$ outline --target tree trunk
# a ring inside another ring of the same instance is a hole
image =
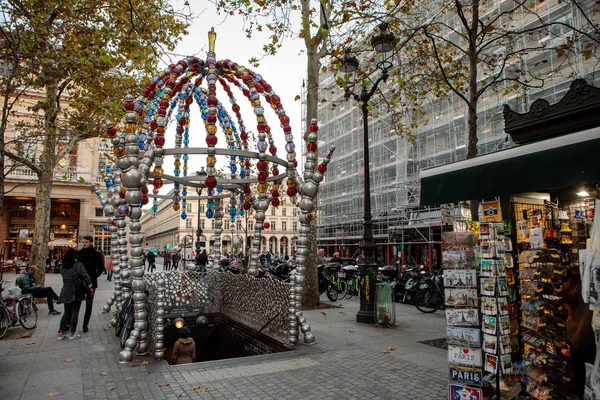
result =
[[[312,222],[310,225],[308,255],[307,256],[305,281],[302,302],[303,309],[314,309],[319,303],[318,280],[317,272],[316,223]],[[316,44],[312,46],[307,46],[307,92],[306,99],[307,109],[305,125],[305,134],[309,132],[310,123],[313,118],[317,118],[318,97],[319,83],[319,72],[320,62],[317,53],[317,48]]]
[[[43,285],[45,281],[45,266],[50,226],[51,193],[53,181],[53,173],[56,165],[57,133],[56,119],[58,114],[57,94],[58,92],[58,86],[56,82],[49,82],[46,88],[46,99],[48,106],[45,112],[44,133],[42,151],[39,161],[38,183],[36,189],[35,226],[30,263],[38,268],[36,276],[39,284]]]
[[[478,141],[477,130],[477,116],[478,86],[477,79],[478,75],[477,64],[477,45],[479,10],[479,0],[472,0],[472,17],[469,35],[469,91],[468,96],[469,100],[468,105],[468,135],[467,160],[477,156],[477,145]],[[471,217],[472,221],[478,221],[478,199],[474,199],[470,201]]]

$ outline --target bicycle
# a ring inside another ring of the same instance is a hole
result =
[[[37,325],[38,314],[37,311],[37,307],[33,302],[31,295],[18,296],[11,293],[7,298],[3,297],[0,303],[0,338],[2,338],[6,333],[9,327],[15,326],[18,322],[24,328],[28,330],[34,329]],[[7,282],[0,282],[0,293],[3,291],[2,284]]]
[[[121,348],[125,348],[125,343],[130,336],[135,321],[134,314],[134,304],[131,296],[129,296],[123,303],[120,310],[115,311],[115,317],[116,321],[115,326],[115,333],[117,337],[120,337]],[[123,292],[132,293],[132,289],[131,284],[127,284],[123,283],[122,286]]]
[[[415,305],[418,310],[424,313],[432,313],[438,310],[444,304],[443,287],[440,275],[434,275],[432,276],[420,281],[418,285],[419,290],[415,293],[414,298]]]
[[[354,296],[360,297],[360,280],[358,276],[356,276],[346,281],[348,287],[346,295],[346,298],[350,299]]]
[[[330,266],[331,270],[330,281],[333,287],[337,290],[339,298],[343,299],[346,295],[348,289],[348,285],[346,281],[346,276],[345,272],[341,271],[339,265],[336,270]]]

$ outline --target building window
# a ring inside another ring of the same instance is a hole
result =
[[[103,217],[104,215],[103,208],[101,207],[97,208],[95,208],[95,217]]]
[[[186,206],[186,211],[187,213],[191,213],[192,211],[192,205],[191,203],[187,203]]]
[[[254,222],[253,220],[249,220],[248,222],[247,229],[252,230],[254,229]]]
[[[224,228],[222,229],[226,230],[229,230],[229,227],[230,223],[231,222],[227,221],[224,223]]]
[[[186,229],[191,229],[193,227],[192,222],[193,221],[189,218],[187,218],[186,221]]]
[[[204,204],[200,204],[199,207],[199,211],[200,213],[204,213],[205,212],[204,208]]]
[[[214,230],[215,230],[215,220],[213,219],[211,219],[211,229]]]
[[[287,231],[287,222],[283,221],[285,222],[282,222],[282,229],[283,231]]]
[[[286,216],[286,208],[282,208],[282,216]]]
[[[236,228],[238,231],[242,230],[242,226],[241,221],[238,220],[236,223]]]
[[[110,249],[111,251],[111,241],[110,236],[111,236],[109,231],[105,231],[103,225],[94,225],[94,242],[93,244],[97,251],[101,251],[105,256],[109,256],[111,254]]]
[[[271,215],[274,216],[276,215],[276,210],[273,206],[271,209]]]
[[[298,229],[298,222],[293,222],[292,229],[293,231],[297,231]]]
[[[203,231],[205,228],[205,220],[200,220],[200,226]]]
[[[271,223],[270,226],[271,230],[274,231],[276,230],[276,223],[275,221]]]

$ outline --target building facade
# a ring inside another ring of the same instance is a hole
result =
[[[450,95],[445,99],[425,104],[427,124],[419,127],[412,141],[396,135],[388,117],[369,118],[369,136],[371,199],[374,232],[380,258],[388,264],[410,256],[417,258],[418,263],[435,264],[433,246],[439,246],[441,231],[441,208],[419,208],[420,192],[419,172],[425,169],[466,159],[467,141],[467,106],[457,95]],[[331,101],[319,104],[319,148],[324,149],[333,144],[336,150],[319,193],[318,245],[330,254],[337,250],[348,256],[356,256],[363,232],[363,126],[360,106],[352,100],[344,101],[343,90],[336,87],[336,75],[322,74],[320,82],[320,97]],[[551,104],[562,98],[575,76],[585,77],[589,83],[597,86],[600,81],[593,62],[580,56],[565,63],[556,52],[530,54],[521,68],[546,76],[544,87],[515,93],[507,86],[508,95],[488,95],[480,99],[478,106],[478,156],[501,150],[513,146],[510,137],[504,133],[502,113],[504,103],[513,109],[525,112],[536,99],[547,99]],[[567,2],[545,1],[536,6],[538,13],[549,20],[577,25],[582,18],[581,12]],[[485,9],[490,13],[500,13],[511,1],[489,1]],[[532,15],[525,15],[514,19],[525,28],[537,23]],[[539,38],[534,40],[566,40],[569,31],[553,32],[553,37]],[[458,208],[453,212],[460,218],[468,214],[464,209]],[[450,26],[457,23],[455,16],[448,16],[446,23]],[[381,86],[383,92],[394,82],[390,82]],[[480,73],[480,82],[487,78]]]
[[[145,245],[149,248],[154,248],[159,251],[179,248],[185,257],[191,258],[194,250],[198,235],[198,225],[202,232],[200,236],[200,248],[206,248],[211,255],[214,251],[215,219],[205,217],[205,203],[191,200],[187,204],[186,212],[187,216],[186,220],[181,219],[180,212],[173,210],[171,199],[161,199],[158,203],[158,213],[153,213],[150,208],[145,208],[141,219],[142,231],[145,235]],[[299,225],[297,214],[298,210],[296,206],[290,202],[288,198],[282,197],[280,206],[276,208],[270,206],[265,221],[270,226],[262,231],[261,250],[268,250],[283,257],[292,255],[295,251]],[[235,224],[226,219],[223,220],[221,239],[221,254],[245,252],[251,248],[254,232],[254,213],[252,209],[241,217],[237,217]]]
[[[91,183],[103,184],[101,173],[104,169],[106,161],[105,153],[109,149],[100,138],[93,138],[78,143],[74,151],[59,162],[53,176],[50,231],[47,239],[49,243],[49,252],[57,250],[60,255],[65,248],[53,247],[53,243],[73,243],[81,246],[83,235],[94,235],[96,248],[110,256],[110,235],[107,228],[108,218],[104,217],[102,207],[96,196],[91,190]],[[12,260],[16,257],[29,257],[35,225],[36,189],[37,177],[32,170],[22,165],[15,164],[6,157],[5,164],[5,195],[3,205],[3,214],[0,220],[1,253],[5,260]],[[23,157],[34,159],[41,153],[41,146],[34,140],[22,137],[23,131],[17,132],[15,127],[20,123],[34,127],[33,119],[40,117],[27,109],[44,98],[43,93],[30,91],[21,97],[18,103],[14,108],[5,137],[8,148]],[[65,145],[59,144],[57,152]]]

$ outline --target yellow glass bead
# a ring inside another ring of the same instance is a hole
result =
[[[212,167],[216,164],[216,157],[211,155],[209,156],[207,156],[207,166]]]
[[[217,127],[214,125],[208,125],[206,129],[209,134],[216,134],[217,130]]]
[[[226,130],[226,134],[230,135],[232,134],[232,130],[231,128],[227,128]]]
[[[180,204],[178,203],[174,204],[173,205],[173,210],[178,211],[180,210]]]
[[[204,120],[204,124],[206,128],[209,124],[210,123],[206,120]]]
[[[254,107],[259,106],[261,105],[261,101],[257,99],[258,100],[254,100],[252,103]]]
[[[246,149],[248,146],[248,141],[246,140],[245,139],[242,143],[242,144]]]
[[[125,132],[128,133],[135,133],[136,129],[136,124],[132,123],[127,123],[125,127]]]
[[[242,168],[245,164],[246,163],[242,160],[241,161],[240,159],[239,164]]]
[[[158,74],[158,75],[160,78],[164,78],[166,75],[167,74],[163,71],[160,71]]]
[[[184,165],[183,168],[184,171],[188,171],[188,165]]]
[[[245,202],[249,202],[251,199],[251,195],[247,194],[244,195],[244,200]]]
[[[181,164],[180,160],[175,160],[174,162],[174,166],[176,167],[180,167],[181,165]]]
[[[316,213],[313,211],[312,211],[307,214],[307,218],[309,221],[313,221],[316,220],[317,216],[316,218]]]
[[[120,147],[115,147],[113,150],[113,154],[118,157],[122,157],[125,153],[125,152],[124,148],[119,146]]]
[[[296,186],[294,185],[296,184],[294,180],[295,179],[289,178],[288,178],[287,182],[287,186],[290,187]]]
[[[164,172],[162,168],[160,167],[155,167],[153,171],[153,176],[156,178],[161,178],[163,176]]]
[[[278,191],[280,187],[281,186],[277,184],[273,184],[273,190]]]
[[[261,116],[257,116],[257,122],[266,122],[266,121],[263,115],[259,115]]]
[[[271,107],[274,111],[277,107],[277,105],[273,103],[271,103]]]
[[[268,189],[268,185],[263,183],[259,183],[261,184],[258,184],[257,188],[260,193],[266,193],[267,189]]]
[[[122,186],[120,190],[121,195],[122,194],[126,194],[127,189],[126,188],[125,186]]]

